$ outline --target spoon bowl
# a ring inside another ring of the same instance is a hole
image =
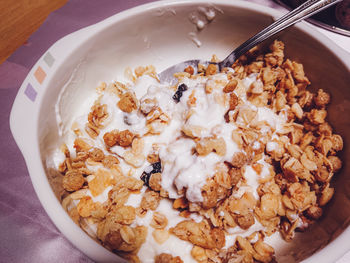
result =
[[[158,77],[161,83],[168,83],[172,85],[176,84],[177,80],[174,76],[175,73],[183,71],[188,67],[191,66],[196,74],[199,64],[206,66],[210,64],[216,64],[220,72],[224,67],[229,67],[242,55],[258,44],[281,31],[293,25],[298,22],[307,18],[343,0],[308,0],[297,8],[289,12],[255,35],[250,38],[231,52],[225,59],[217,63],[206,61],[201,61],[197,59],[189,60],[179,63],[166,69],[159,74]]]

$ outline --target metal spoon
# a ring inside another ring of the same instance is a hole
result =
[[[181,72],[188,66],[192,66],[197,73],[198,63],[205,65],[212,64],[216,64],[220,72],[224,67],[229,67],[242,55],[258,44],[265,40],[271,36],[296,23],[302,20],[307,18],[312,15],[343,0],[309,0],[295,9],[289,12],[261,31],[249,39],[238,47],[222,61],[217,63],[206,61],[202,61],[197,59],[185,61],[170,67],[158,74],[158,77],[161,83],[175,84],[178,80],[174,77],[174,73]]]

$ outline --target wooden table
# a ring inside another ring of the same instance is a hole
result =
[[[0,64],[4,62],[15,50],[25,43],[32,33],[36,31],[45,20],[50,13],[64,5],[69,0],[0,0]]]

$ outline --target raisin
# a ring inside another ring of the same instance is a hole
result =
[[[177,104],[179,102],[182,96],[182,93],[188,89],[187,85],[183,84],[182,84],[180,85],[179,85],[177,90],[173,96],[173,98]]]
[[[152,164],[151,165],[152,170],[149,172],[144,171],[141,176],[140,178],[143,182],[144,180],[145,185],[149,186],[149,182],[150,178],[152,175],[153,174],[157,173],[161,173],[161,162],[157,162]],[[148,168],[147,170],[149,170]]]
[[[161,162],[157,162],[152,164],[153,169],[152,173],[161,173]]]

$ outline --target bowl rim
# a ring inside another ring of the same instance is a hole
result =
[[[34,107],[23,99],[23,94],[29,81],[33,79],[34,72],[43,58],[47,51],[54,52],[54,50],[64,49],[73,40],[77,41],[74,47],[70,47],[70,51],[58,61],[53,69],[62,67],[72,53],[78,48],[83,45],[96,34],[102,31],[107,27],[113,24],[136,15],[163,8],[200,4],[205,5],[211,4],[216,5],[243,8],[276,18],[282,15],[283,12],[264,6],[255,3],[239,0],[229,2],[226,0],[213,0],[209,1],[199,0],[162,0],[141,5],[125,10],[101,21],[95,24],[84,28],[70,34],[60,39],[51,46],[31,69],[18,92],[13,105],[10,116],[10,127],[14,138],[24,157],[34,189],[42,205],[52,221],[60,231],[72,244],[89,257],[94,260],[100,262],[110,262],[122,259],[120,257],[105,248],[94,240],[80,228],[73,221],[65,211],[51,189],[41,158],[39,147],[38,132],[39,110],[46,93],[48,89],[44,88],[42,93],[38,95],[36,103],[39,107]],[[327,262],[327,256],[332,252],[333,259],[339,258],[350,249],[350,244],[347,245],[346,238],[350,236],[350,228],[347,228],[334,240],[324,248],[318,251],[304,261],[307,262]],[[349,54],[324,35],[304,22],[302,22],[294,26],[299,30],[307,34],[317,41],[335,55],[350,72],[350,59],[344,60],[344,56],[350,58]],[[49,86],[52,76],[48,76],[46,82],[42,86]],[[25,116],[29,119],[24,124],[19,121]],[[27,136],[23,136],[23,128],[26,127]]]

